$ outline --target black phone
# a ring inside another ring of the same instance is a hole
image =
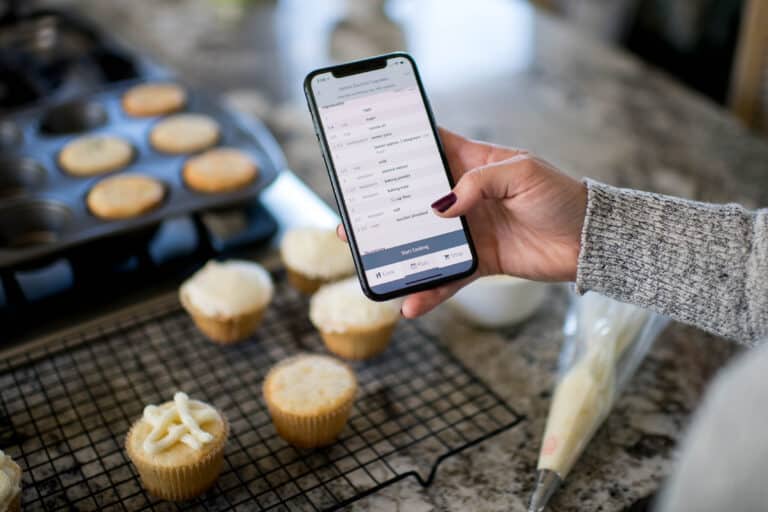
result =
[[[436,216],[429,204],[451,191],[453,182],[429,104],[413,58],[405,53],[393,53],[315,70],[308,74],[304,82],[305,93],[334,193],[351,248],[360,283],[365,294],[373,300],[386,300],[436,286],[471,275],[477,269],[477,257],[465,218],[446,219]]]

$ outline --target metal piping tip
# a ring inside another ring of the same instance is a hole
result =
[[[528,512],[544,512],[550,500],[554,494],[562,484],[562,480],[556,472],[548,469],[542,469],[537,471],[537,478],[535,486],[529,502]]]

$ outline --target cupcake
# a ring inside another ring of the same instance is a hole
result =
[[[329,356],[302,354],[287,359],[279,363],[269,371],[263,385],[263,394],[273,422],[279,435],[294,446],[305,448],[312,448],[331,444],[345,427],[357,392],[357,380],[353,371],[345,364]]]
[[[183,179],[186,185],[197,192],[208,193],[224,193],[243,189],[257,180],[259,172],[257,165],[247,153],[235,148],[214,148],[188,160],[185,164],[183,170]]]
[[[373,302],[364,295],[356,278],[350,278],[321,287],[312,297],[310,304],[310,320],[319,331],[328,350],[344,358],[359,360],[370,358],[382,352],[388,344],[395,326],[400,317],[400,301]]]
[[[183,392],[176,392],[172,401],[157,406],[149,404],[144,410],[142,418],[134,423],[126,437],[126,449],[129,457],[138,471],[144,488],[158,498],[177,501],[189,499],[202,493],[212,486],[222,469],[224,449],[229,433],[229,425],[222,413],[210,405],[190,398]]]
[[[95,216],[105,220],[112,220],[127,219],[139,216],[154,210],[162,203],[166,193],[165,186],[159,181],[151,177],[137,174],[117,175],[102,180],[89,190],[86,198],[86,202],[89,209]]]
[[[180,287],[180,299],[183,306],[192,317],[198,328],[213,341],[225,344],[239,341],[253,334],[260,324],[265,310],[273,296],[273,283],[269,274],[260,264],[241,260],[232,260],[221,262],[211,260]]]
[[[0,450],[0,511],[11,512],[19,512],[21,508],[21,469],[10,457]]]
[[[185,91],[181,86],[171,83],[143,83],[132,87],[123,95],[122,100],[123,110],[132,117],[150,117],[168,114],[182,109],[187,100]]]
[[[90,135],[76,138],[65,145],[59,154],[58,161],[63,170],[72,176],[81,177],[89,177],[103,174],[117,170],[129,165],[134,156],[134,150],[130,143],[122,137],[107,135]]]
[[[353,274],[355,270],[349,247],[337,237],[335,230],[315,228],[301,228],[288,231],[281,242],[281,257],[286,268],[289,282],[300,291],[307,294],[313,293],[324,284],[338,280]]]
[[[157,122],[150,132],[149,140],[153,148],[163,153],[172,154],[181,154],[197,152],[215,145],[221,137],[221,129],[219,123],[210,116],[192,113],[181,113],[169,116]]]

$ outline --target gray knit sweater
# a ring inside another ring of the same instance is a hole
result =
[[[768,210],[749,211],[737,205],[711,205],[648,193],[616,188],[588,180],[588,202],[577,275],[577,289],[581,292],[593,290],[625,302],[643,305],[679,320],[750,345],[756,345],[768,338]],[[768,343],[754,350],[747,351],[716,378],[694,417],[681,445],[679,460],[655,505],[662,512],[684,511],[707,512],[768,510],[768,429]]]
[[[617,188],[587,179],[588,205],[582,236],[576,285],[580,293],[591,290],[622,301],[644,306],[679,320],[749,345],[755,345],[768,338],[768,210],[750,211],[736,204],[714,205],[649,193]]]

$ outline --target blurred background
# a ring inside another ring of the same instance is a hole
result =
[[[521,64],[531,51],[534,18],[521,0],[481,0],[473,3],[460,0],[327,0],[315,1],[283,0],[166,0],[156,1],[98,0],[57,0],[2,3],[22,11],[42,4],[75,8],[124,36],[206,86],[219,87],[235,83],[271,86],[293,79],[293,90],[273,92],[287,97],[298,92],[299,74],[317,64],[360,57],[402,48],[429,56],[420,60],[440,76],[434,81],[441,82],[453,68],[443,64],[463,59],[484,71]],[[765,66],[768,8],[763,0],[531,0],[540,11],[562,19],[591,36],[623,48],[721,105],[731,108],[746,124],[757,129],[765,128]],[[205,69],[193,61],[226,52],[226,59],[207,60]],[[450,77],[451,82],[473,74],[463,73]],[[455,36],[444,38],[445,31],[455,31]],[[487,46],[487,52],[477,53],[477,47]]]
[[[404,49],[416,59],[438,123],[470,137],[532,150],[574,176],[709,201],[739,201],[749,206],[768,205],[768,189],[754,185],[764,176],[765,133],[768,126],[768,4],[765,0],[90,0],[4,0],[0,2],[0,148],[18,160],[14,152],[38,161],[42,147],[35,138],[23,139],[13,121],[19,112],[35,109],[61,116],[52,106],[115,88],[130,81],[170,78],[217,99],[237,113],[262,121],[279,146],[280,159],[318,196],[332,206],[334,202],[302,90],[304,75],[319,66]],[[52,182],[34,185],[26,168],[5,166],[0,174],[0,196],[20,197],[19,192],[65,193]],[[61,229],[44,216],[30,227],[56,239]],[[9,244],[18,229],[10,222],[0,226],[0,248]]]

